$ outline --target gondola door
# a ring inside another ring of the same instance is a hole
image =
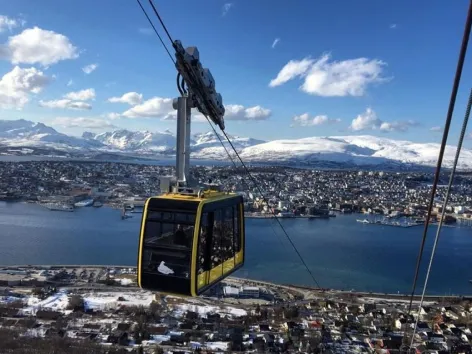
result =
[[[243,208],[242,199],[233,197],[214,202],[202,204],[201,220],[200,218],[198,228],[200,233],[195,251],[197,255],[196,260],[196,282],[195,286],[197,294],[200,294],[238,269],[241,268],[244,262],[244,231]]]

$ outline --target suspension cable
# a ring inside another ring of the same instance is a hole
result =
[[[274,210],[271,211],[286,237],[295,251],[314,283],[318,288],[321,288],[317,280],[316,279],[300,253],[283,225],[280,220],[276,215]],[[266,204],[269,205],[268,201],[257,182],[250,172],[231,141],[226,132],[223,129],[222,132],[239,160],[245,171],[252,181]]]
[[[141,3],[140,0],[136,0],[147,19],[150,25],[151,25],[154,30],[160,41],[170,58],[174,65],[176,64],[175,60],[172,56],[169,50],[164,42],[162,38],[155,27]]]
[[[440,148],[436,170],[429,203],[427,215],[425,222],[420,248],[417,258],[416,267],[409,304],[408,315],[410,315],[418,278],[420,267],[429,225],[438,183],[445,149],[456,100],[457,94],[467,50],[471,27],[472,21],[472,0],[471,0],[469,6],[465,27],[455,75],[448,110],[443,136]]]
[[[152,7],[154,12],[158,18],[169,39],[173,45],[174,42],[162,19],[152,1],[153,0],[149,0],[149,2]]]
[[[300,259],[314,283],[318,288],[321,288],[317,280],[316,279],[300,253],[281,222],[273,210],[272,209],[272,213],[278,223],[284,234],[289,241],[291,245]],[[241,158],[238,153],[230,139],[224,130],[222,132],[239,160],[245,171],[251,179],[266,204],[269,205],[267,200],[257,182],[250,172]],[[170,41],[174,44],[174,42],[162,19],[154,5],[152,1],[153,0],[149,0],[154,12],[158,18]],[[235,166],[237,168],[234,162],[212,124],[211,124],[207,115],[204,117],[209,121],[210,125],[223,146],[225,150]],[[175,61],[170,54],[170,53],[156,30],[155,29],[156,34],[160,37],[161,42],[171,58],[175,65]],[[138,0],[137,0],[139,4],[151,24],[151,22],[145,11]]]
[[[411,340],[410,349],[413,345],[416,330],[419,319],[419,314],[422,307],[427,286],[431,269],[435,254],[436,249],[446,212],[447,205],[449,200],[451,190],[453,183],[457,165],[462,147],[463,142],[466,131],[471,109],[472,103],[472,89],[471,89],[469,97],[466,111],[459,140],[453,165],[444,201],[443,203],[441,215],[434,242],[432,251],[428,267],[420,301],[418,308],[418,316],[417,316]]]

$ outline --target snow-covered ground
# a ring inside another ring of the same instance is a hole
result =
[[[88,293],[82,294],[85,303],[85,307],[89,309],[103,310],[107,310],[112,309],[123,306],[149,306],[153,300],[154,296],[152,293],[145,291],[134,291],[130,292],[102,292]],[[118,299],[120,297],[126,301],[119,301]]]
[[[204,305],[184,304],[180,304],[175,307],[174,314],[177,317],[181,317],[188,311],[195,312],[202,316],[212,313],[218,313],[221,315],[228,315],[232,317],[239,317],[247,315],[247,313],[244,309],[240,309],[232,307],[221,307]]]
[[[65,290],[60,290],[55,294],[41,301],[37,296],[28,296],[26,302],[27,306],[21,310],[24,314],[35,315],[38,310],[49,310],[62,312],[67,314],[71,312],[70,310],[66,310],[69,302],[69,296]]]

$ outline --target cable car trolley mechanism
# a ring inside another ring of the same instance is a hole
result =
[[[208,69],[203,69],[199,61],[198,50],[194,47],[188,48],[184,51],[180,41],[174,41],[176,52],[176,68],[188,87],[188,94],[183,86],[178,89],[183,95],[175,99],[173,105],[177,112],[176,181],[161,179],[161,187],[162,195],[149,198],[145,204],[142,217],[138,250],[138,285],[142,288],[163,293],[188,296],[198,296],[244,265],[245,230],[243,197],[237,194],[222,192],[219,187],[211,184],[199,188],[190,178],[189,169],[191,108],[195,107],[224,129],[222,96],[214,91],[214,80]]]

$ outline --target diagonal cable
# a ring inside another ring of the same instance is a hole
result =
[[[445,124],[443,136],[440,148],[436,170],[430,198],[427,215],[424,226],[423,234],[417,259],[415,274],[409,303],[408,316],[411,312],[412,304],[416,287],[426,239],[435,197],[441,169],[443,158],[448,136],[458,90],[467,51],[467,49],[472,23],[472,0],[470,0],[468,12],[464,30],[463,38],[460,51],[455,75]]]
[[[471,109],[472,101],[472,88],[470,93],[467,107],[458,144],[454,161],[444,201],[443,203],[441,215],[434,242],[432,251],[427,271],[422,293],[418,309],[418,313],[412,335],[411,341],[410,348],[413,346],[414,338],[419,319],[419,314],[422,307],[427,286],[431,269],[435,254],[439,238],[446,212],[447,205],[449,200],[451,190],[453,183],[456,170],[461,151],[464,138],[466,131]]]

